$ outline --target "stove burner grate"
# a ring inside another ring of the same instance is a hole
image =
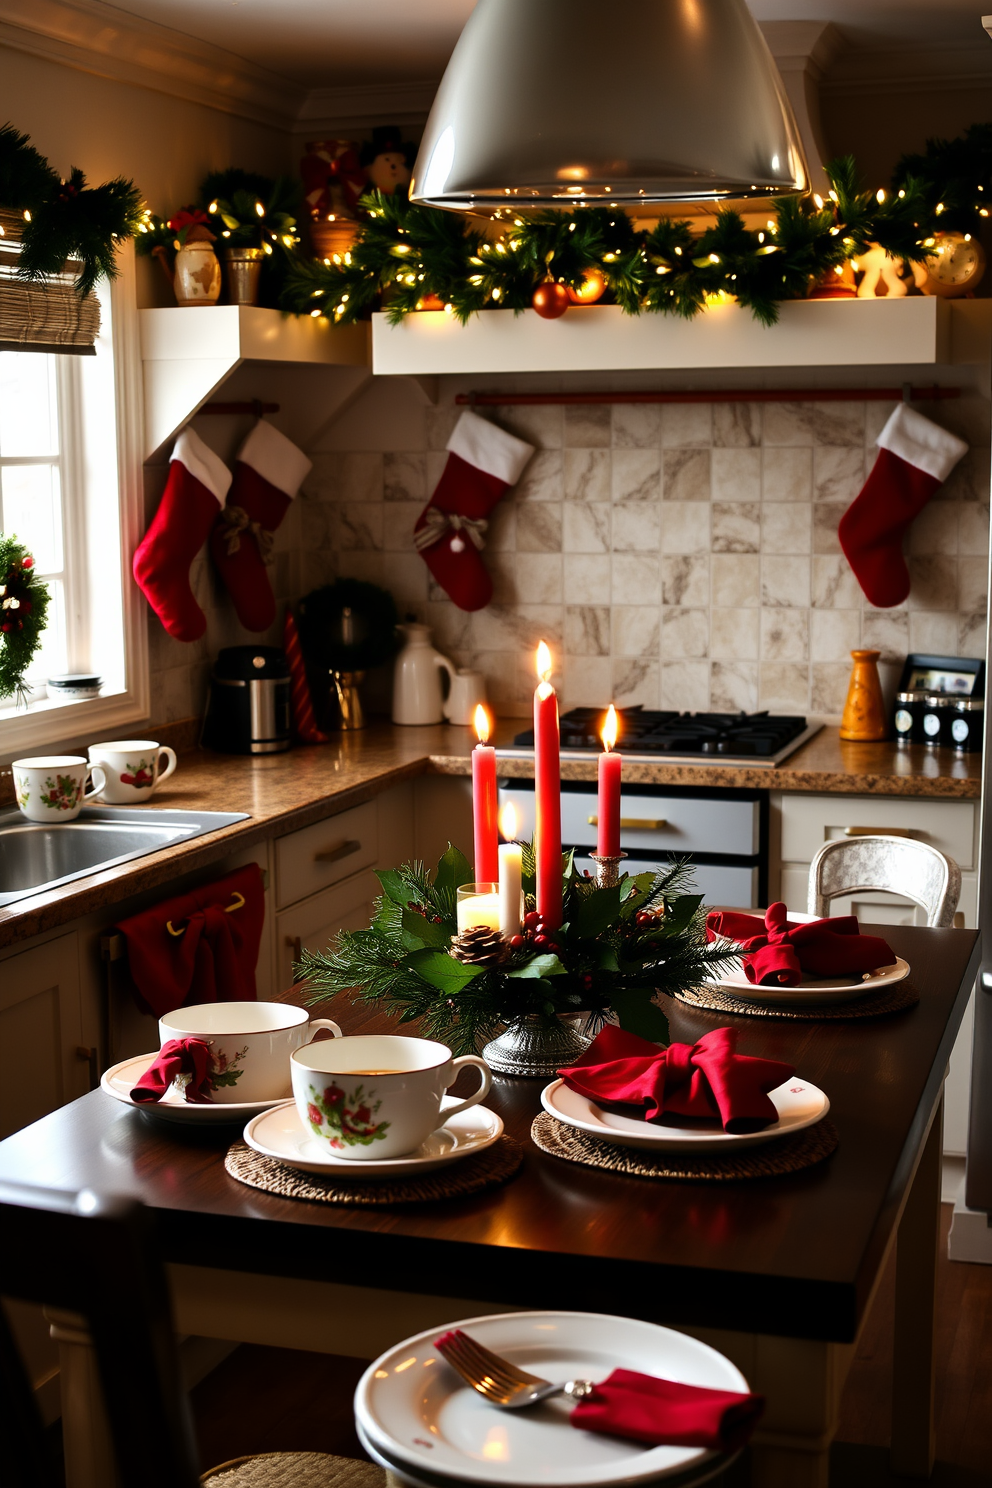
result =
[[[657,711],[634,707],[619,710],[620,727],[619,749],[634,753],[724,755],[764,758],[776,754],[806,729],[806,719],[798,716],[778,716],[767,714],[696,713],[680,714],[674,711]],[[564,714],[560,721],[562,749],[599,751],[602,747],[599,735],[604,716],[603,710],[578,707]],[[533,730],[526,730],[515,737],[514,744],[520,747],[533,747]]]

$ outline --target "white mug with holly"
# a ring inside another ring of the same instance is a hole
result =
[[[88,752],[91,763],[99,765],[106,779],[101,794],[104,801],[116,804],[138,804],[148,799],[159,785],[173,773],[178,762],[175,750],[156,742],[144,740],[101,742],[90,746]]]
[[[15,760],[12,764],[16,803],[23,814],[33,822],[48,824],[64,824],[77,818],[83,806],[103,789],[106,779],[104,769],[79,756],[41,756]]]
[[[200,1094],[212,1103],[246,1103],[284,1100],[291,1095],[290,1056],[323,1030],[334,1041],[342,1035],[338,1024],[327,1018],[311,1019],[307,1010],[281,1003],[241,1001],[184,1006],[164,1015],[159,1021],[159,1034],[162,1051],[174,1041],[199,1040],[208,1045],[209,1072]]]

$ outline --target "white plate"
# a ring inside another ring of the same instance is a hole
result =
[[[604,1141],[635,1148],[674,1150],[697,1152],[749,1147],[800,1131],[826,1116],[830,1107],[827,1096],[815,1086],[796,1076],[768,1093],[780,1116],[776,1122],[760,1131],[744,1133],[726,1133],[716,1121],[691,1127],[678,1124],[678,1119],[654,1121],[628,1117],[605,1110],[586,1097],[568,1088],[560,1078],[541,1091],[543,1108],[565,1124]]]
[[[568,1418],[574,1403],[563,1395],[526,1410],[502,1411],[490,1405],[448,1367],[432,1345],[446,1328],[436,1327],[398,1344],[369,1366],[355,1390],[356,1422],[370,1443],[389,1458],[426,1475],[423,1483],[445,1478],[464,1483],[532,1488],[618,1488],[684,1473],[688,1467],[716,1460],[716,1454],[698,1447],[652,1446],[574,1429]],[[742,1374],[722,1355],[686,1335],[650,1323],[602,1314],[540,1311],[487,1316],[449,1323],[528,1371],[553,1380],[606,1378],[614,1368],[620,1367],[700,1386],[742,1392],[749,1388]]]
[[[160,1102],[137,1102],[131,1099],[130,1091],[157,1057],[157,1052],[132,1058],[121,1062],[106,1071],[101,1078],[101,1088],[110,1096],[126,1105],[168,1121],[197,1125],[208,1124],[241,1124],[249,1117],[284,1103],[285,1095],[270,1101],[214,1103],[187,1103],[182,1093],[172,1086]]]
[[[288,1101],[254,1118],[245,1128],[244,1139],[254,1150],[306,1172],[361,1178],[391,1178],[424,1173],[488,1148],[495,1143],[503,1132],[503,1122],[496,1113],[482,1105],[473,1106],[455,1116],[425,1141],[415,1152],[391,1159],[357,1160],[338,1157],[328,1150],[305,1128],[293,1101]],[[444,1097],[441,1108],[442,1117],[446,1107],[460,1103],[452,1097]]]
[[[729,971],[720,977],[709,980],[707,984],[717,990],[732,994],[740,1000],[748,1000],[761,1004],[785,1003],[822,1005],[837,1004],[858,999],[905,979],[910,971],[909,963],[898,956],[893,964],[875,970],[863,978],[852,981],[849,976],[830,979],[805,979],[795,987],[765,986],[750,982],[742,970]]]

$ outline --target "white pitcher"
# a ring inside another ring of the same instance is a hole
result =
[[[452,678],[448,694],[443,703],[444,716],[450,724],[468,726],[473,723],[477,705],[486,703],[486,692],[485,679],[480,671],[459,668]]]
[[[395,662],[392,717],[394,723],[401,725],[422,725],[440,723],[443,717],[443,705],[440,673],[442,669],[448,673],[449,684],[454,682],[456,672],[451,662],[433,648],[430,629],[425,625],[411,622],[398,627],[406,641]]]

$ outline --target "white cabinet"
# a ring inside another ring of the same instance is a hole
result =
[[[294,981],[293,963],[298,961],[303,950],[320,951],[327,949],[339,931],[368,927],[373,899],[379,891],[379,884],[373,872],[366,871],[330,889],[325,890],[279,913],[276,918],[276,985],[283,991]]]
[[[0,961],[0,1137],[7,1136],[90,1089],[90,1050],[83,1045],[77,936],[73,931],[34,948],[10,954]]]

